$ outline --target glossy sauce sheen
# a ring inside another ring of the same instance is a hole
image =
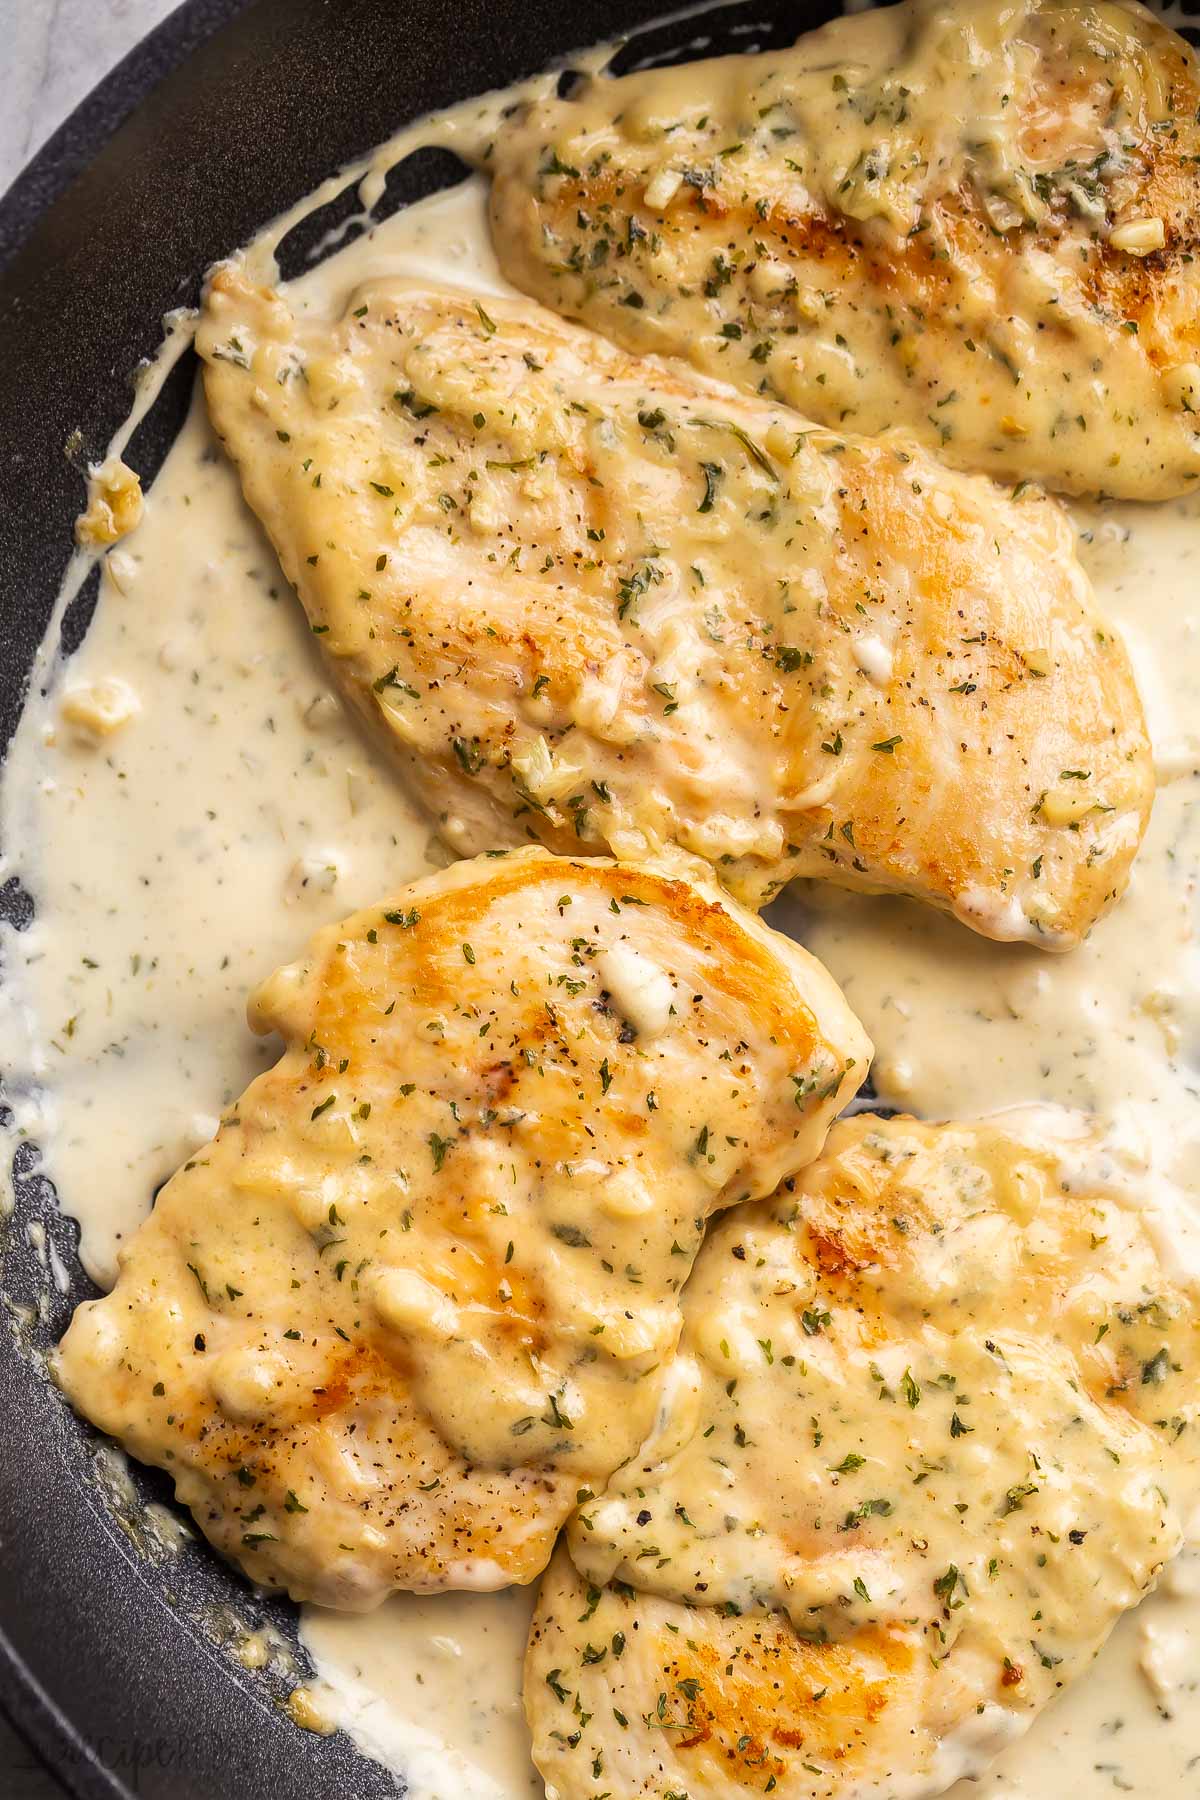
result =
[[[685,1328],[652,1439],[571,1522],[535,1615],[526,1696],[538,1763],[563,1800],[592,1800],[596,1760],[618,1793],[759,1794],[769,1773],[781,1800],[933,1794],[981,1767],[1088,1665],[1120,1612],[1143,1597],[1179,1546],[1198,1493],[1192,1443],[1196,1404],[1197,1314],[1139,1200],[1140,1174],[1083,1116],[1032,1107],[982,1121],[934,1124],[862,1113],[836,1125],[820,1158],[764,1206],[733,1210],[710,1231],[684,1298]],[[578,1700],[581,1738],[566,1726]]]
[[[246,992],[328,923],[431,866],[427,830],[329,693],[306,625],[197,407],[148,497],[143,523],[109,555],[97,617],[82,650],[26,712],[5,771],[3,841],[25,847],[20,872],[38,903],[34,926],[5,942],[18,1130],[37,1136],[66,1208],[81,1219],[86,1266],[107,1286],[119,1247],[146,1212],[153,1188],[214,1131],[220,1113],[278,1047],[257,1043],[243,1022]],[[1063,958],[987,942],[909,902],[791,893],[769,915],[781,927],[805,904],[805,939],[828,963],[876,1041],[882,1097],[936,1116],[969,1116],[994,1105],[1047,1099],[1090,1106],[1125,1132],[1131,1154],[1195,1191],[1200,1152],[1194,1055],[1200,1028],[1192,901],[1200,860],[1197,621],[1192,606],[1197,510],[1178,502],[1150,509],[1078,509],[1084,553],[1102,605],[1125,630],[1143,686],[1161,787],[1130,892],[1082,949]],[[368,1751],[410,1772],[419,1800],[510,1799],[537,1792],[517,1697],[528,1596],[399,1597],[362,1620],[305,1608],[303,1635],[324,1680],[317,1703]],[[1195,1680],[1200,1573],[1186,1550],[1149,1601],[1123,1621],[1092,1672],[958,1800],[1038,1800],[1058,1789],[1184,1800],[1200,1748]],[[484,298],[505,292],[487,242],[484,188],[473,181],[362,238],[292,290],[293,304],[335,317],[361,279],[394,274],[466,284]],[[1200,1225],[1164,1184],[1152,1221],[1188,1284],[1200,1275]],[[474,127],[452,122],[429,136],[461,142]]]
[[[655,360],[635,359],[529,303],[481,309],[469,296],[382,281],[362,288],[334,329],[304,322],[232,262],[215,273],[197,337],[211,419],[302,601],[336,683],[391,747],[403,773],[459,853],[528,840],[642,858],[673,842],[715,863],[730,890],[759,906],[793,875],[924,898],[991,936],[1068,950],[1122,893],[1152,798],[1151,751],[1124,646],[1100,621],[1063,510],[1035,489],[1015,501],[989,481],[946,470],[909,439],[861,439],[805,426],[794,414]]]
[[[491,1589],[535,1579],[580,1491],[594,1492],[650,1433],[681,1324],[679,1299],[710,1212],[766,1194],[811,1162],[865,1074],[871,1048],[818,962],[708,884],[706,867],[559,858],[536,848],[464,859],[317,933],[300,959],[267,977],[249,1001],[253,1028],[284,1037],[285,1055],[253,1082],[162,1192],[123,1256],[114,1293],[78,1309],[52,1360],[55,1377],[80,1411],[145,1461],[164,1466],[211,1541],[258,1582],[319,1603],[367,1611],[393,1590]]]
[[[956,464],[1071,491],[1153,500],[1191,492],[1200,470],[1200,442],[1192,400],[1198,381],[1195,163],[1199,82],[1188,47],[1141,6],[1064,0],[908,0],[836,21],[781,52],[636,74],[533,107],[489,154],[502,267],[518,285],[633,348],[680,355],[839,429],[880,432],[900,423]]]

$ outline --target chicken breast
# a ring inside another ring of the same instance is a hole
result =
[[[1014,502],[987,482],[945,471],[918,448],[809,428],[785,409],[621,352],[540,310],[391,282],[363,289],[339,323],[294,317],[286,301],[227,268],[214,276],[199,336],[210,414],[343,690],[383,737],[450,844],[460,852],[540,838],[553,848],[642,858],[673,842],[709,860],[737,895],[759,904],[794,874],[919,896],[992,936],[1070,947],[1123,889],[1151,801],[1152,773],[1144,721],[1124,648],[1097,616],[1064,514],[1033,492]]]
[[[773,1792],[783,1800],[933,1794],[980,1766],[1088,1665],[1119,1614],[1139,1601],[1182,1541],[1182,1522],[1200,1497],[1200,1468],[1191,1442],[1200,1400],[1200,1294],[1177,1273],[1145,1183],[1080,1115],[1038,1109],[971,1124],[933,1125],[861,1114],[834,1127],[822,1159],[768,1202],[733,1213],[712,1229],[685,1295],[685,1329],[652,1440],[570,1522],[568,1547],[547,1576],[529,1647],[525,1702],[551,1800],[589,1800],[599,1791],[659,1799]]]
[[[750,390],[783,399],[826,426],[875,434],[899,422],[952,463],[1067,491],[1152,499],[1190,492],[1200,473],[1200,235],[1195,176],[1200,80],[1191,48],[1142,6],[1111,0],[912,0],[834,21],[782,53],[731,57],[591,82],[565,100],[538,101],[517,114],[492,145],[494,242],[505,274],[523,289],[637,352],[671,352]]]
[[[678,1298],[711,1211],[767,1192],[818,1154],[829,1122],[863,1079],[871,1048],[828,975],[799,948],[680,872],[562,859],[536,850],[455,865],[318,934],[304,959],[270,977],[250,1003],[251,1024],[284,1037],[283,1057],[248,1088],[211,1141],[172,1178],[126,1251],[114,1292],[79,1308],[57,1354],[56,1376],[77,1408],[141,1459],[165,1468],[208,1538],[257,1582],[330,1605],[366,1609],[393,1588],[496,1587],[536,1576],[581,1488],[600,1484],[645,1438],[681,1325]]]

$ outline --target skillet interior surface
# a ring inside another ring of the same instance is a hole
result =
[[[160,344],[162,314],[197,300],[203,269],[324,179],[421,113],[535,72],[581,46],[620,35],[664,13],[660,0],[457,0],[189,0],[119,66],[65,124],[0,204],[0,662],[0,728],[6,745],[18,718],[30,668],[69,558],[85,463],[98,457],[131,405],[130,375]],[[232,1623],[269,1623],[295,1644],[295,1609],[260,1597],[195,1540],[165,1556],[143,1528],[146,1502],[170,1502],[168,1481],[133,1468],[131,1489],[107,1479],[99,1437],[73,1416],[47,1378],[44,1360],[78,1301],[94,1291],[78,1265],[76,1232],[39,1169],[36,1146],[11,1139],[16,1209],[0,1227],[0,1414],[6,1423],[0,1469],[0,1701],[74,1794],[111,1800],[239,1800],[250,1794],[367,1796],[399,1792],[395,1777],[357,1754],[347,1739],[300,1733],[280,1711],[291,1681],[242,1671],[219,1645]],[[787,42],[837,9],[836,0],[752,0],[651,27],[620,53],[619,66]],[[186,358],[126,453],[148,483],[184,417],[193,369]],[[386,211],[456,177],[454,160],[425,153],[394,173],[380,207]],[[49,1280],[28,1226],[38,1220],[70,1279],[63,1292]],[[2,916],[27,928],[34,902],[12,877],[0,890]],[[80,642],[95,602],[94,579],[74,603],[64,631],[68,648]],[[348,195],[286,250],[296,259],[352,201]]]

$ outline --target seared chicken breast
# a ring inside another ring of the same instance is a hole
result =
[[[912,444],[852,437],[807,425],[783,407],[622,352],[538,309],[391,282],[362,290],[339,323],[295,317],[284,299],[227,268],[214,277],[199,335],[210,414],[343,690],[383,737],[450,844],[460,852],[539,838],[554,849],[644,857],[673,842],[709,860],[738,896],[759,904],[794,874],[912,895],[954,912],[985,935],[1070,947],[1123,889],[1151,802],[1152,766],[1142,713],[1124,648],[1098,617],[1063,513],[1034,492],[1013,500],[986,481],[949,472]]]
[[[1153,500],[1190,491],[1200,475],[1200,217],[1197,201],[1200,80],[1189,45],[1143,7],[1114,0],[912,0],[834,21],[782,53],[731,57],[589,82],[568,98],[538,101],[513,114],[489,148],[495,245],[505,274],[523,289],[637,352],[669,352],[755,392],[785,400],[827,426],[872,434],[901,423],[952,464],[1069,491]]]
[[[459,863],[318,934],[302,960],[270,977],[251,1002],[251,1024],[283,1035],[284,1050],[167,1186],[126,1251],[114,1292],[79,1308],[57,1354],[56,1376],[78,1409],[142,1460],[164,1467],[208,1538],[257,1582],[330,1605],[366,1609],[393,1588],[496,1587],[536,1576],[580,1490],[601,1483],[647,1436],[680,1328],[679,1295],[711,1211],[767,1192],[818,1154],[828,1124],[864,1077],[871,1048],[828,975],[802,950],[683,873],[529,851]]]
[[[570,1522],[568,1546],[546,1578],[528,1653],[526,1701],[538,1763],[554,1800],[586,1800],[604,1789],[625,1798],[776,1793],[784,1800],[934,1794],[1002,1745],[1087,1665],[1120,1613],[1137,1602],[1178,1547],[1200,1485],[1191,1439],[1200,1402],[1198,1293],[1182,1285],[1136,1179],[1082,1115],[1037,1109],[971,1124],[933,1125],[861,1114],[834,1127],[822,1158],[769,1201],[731,1214],[710,1232],[685,1295],[685,1328],[652,1438]]]

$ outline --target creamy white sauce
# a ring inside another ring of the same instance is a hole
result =
[[[1103,606],[1131,646],[1154,740],[1159,791],[1128,894],[1078,951],[1061,957],[991,943],[914,904],[813,890],[786,899],[770,916],[777,925],[788,915],[835,976],[879,1047],[873,1073],[883,1100],[921,1115],[954,1117],[1036,1100],[1083,1106],[1115,1121],[1150,1166],[1143,1196],[1161,1246],[1173,1249],[1178,1271],[1200,1272],[1200,955],[1196,940],[1196,889],[1200,868],[1200,629],[1196,559],[1200,541],[1200,505],[1194,500],[1157,506],[1075,507],[1083,555]],[[1182,1559],[1151,1598],[1121,1622],[1096,1664],[982,1779],[951,1790],[955,1800],[1039,1800],[1050,1791],[1117,1792],[1157,1800],[1190,1792],[1200,1765],[1200,1587]]]
[[[349,719],[331,700],[302,617],[197,405],[149,495],[142,524],[107,559],[96,618],[81,650],[62,668],[45,652],[49,697],[34,688],[3,773],[0,822],[11,861],[37,903],[33,926],[4,936],[8,1083],[18,1133],[36,1138],[66,1210],[79,1219],[84,1264],[100,1283],[111,1282],[120,1247],[150,1206],[155,1185],[215,1129],[217,1114],[276,1049],[253,1038],[243,1021],[246,992],[314,931],[428,866],[429,833]],[[1147,1187],[1162,1237],[1200,1274],[1200,1221],[1181,1217],[1172,1186],[1200,1187],[1200,963],[1194,937],[1194,896],[1200,864],[1200,642],[1195,569],[1200,508],[1078,508],[1087,559],[1104,604],[1129,637],[1151,718],[1162,786],[1130,894],[1080,951],[1062,958],[985,942],[953,921],[901,902],[862,899],[831,889],[780,902],[771,923],[799,922],[879,1044],[876,1079],[885,1100],[936,1117],[1043,1099],[1087,1106],[1119,1123],[1167,1185]],[[513,1800],[538,1791],[520,1711],[520,1664],[530,1596],[398,1596],[367,1619],[305,1609],[301,1634],[317,1669],[313,1703],[372,1755],[407,1774],[415,1800]],[[1192,1791],[1200,1761],[1200,1578],[1182,1559],[1153,1598],[1122,1623],[1094,1669],[977,1783],[960,1783],[956,1800],[1035,1800],[1061,1788],[1166,1800]],[[302,305],[333,314],[366,275],[407,273],[503,293],[485,230],[483,187],[475,178],[360,237],[293,288]],[[374,157],[361,191],[369,206],[398,150],[393,144]],[[479,108],[431,134],[443,143],[474,131]],[[887,646],[863,642],[864,669],[882,671]],[[309,200],[263,240],[264,259]]]
[[[245,997],[270,970],[295,956],[314,930],[445,859],[386,767],[327,688],[308,628],[197,402],[152,489],[141,525],[105,559],[96,617],[78,654],[53,671],[46,700],[33,689],[3,771],[0,830],[37,908],[31,928],[4,934],[6,1085],[20,1135],[35,1138],[66,1210],[80,1222],[83,1265],[100,1285],[112,1285],[121,1246],[150,1208],[155,1187],[215,1131],[219,1113],[279,1050],[248,1030]],[[366,1752],[406,1772],[414,1800],[497,1800],[536,1791],[519,1697],[521,1657],[532,1596],[398,1596],[368,1619],[304,1608],[302,1636],[323,1679],[313,1686],[318,1712],[346,1727]],[[485,231],[485,185],[475,178],[362,236],[294,288],[303,304],[336,313],[366,274],[407,272],[501,293]],[[107,735],[63,719],[63,701],[99,689],[102,704],[118,681],[137,702]]]
[[[1155,1167],[1194,1194],[1200,1191],[1200,955],[1195,934],[1196,884],[1200,863],[1200,629],[1195,561],[1200,535],[1200,504],[1194,499],[1152,507],[1076,508],[1083,552],[1103,608],[1128,637],[1148,711],[1159,786],[1150,826],[1125,897],[1078,951],[1061,957],[986,941],[928,910],[908,903],[810,890],[784,903],[801,907],[792,917],[839,982],[878,1046],[873,1078],[885,1101],[926,1116],[961,1116],[1038,1099],[1081,1107],[1115,1119],[1146,1145]]]
[[[347,1729],[366,1752],[406,1772],[415,1800],[519,1800],[544,1792],[531,1760],[520,1694],[520,1671],[533,1607],[534,1589],[513,1589],[494,1594],[396,1595],[372,1616],[355,1616],[306,1607],[301,1636],[322,1678],[311,1687],[317,1706]]]
[[[96,1281],[111,1286],[119,1248],[144,1215],[155,1187],[216,1130],[217,1114],[279,1050],[250,1033],[243,1014],[249,989],[299,949],[317,926],[351,911],[444,858],[431,844],[429,830],[329,689],[306,623],[197,401],[157,480],[141,526],[104,560],[98,614],[81,650],[55,676],[49,697],[27,705],[5,768],[3,834],[39,904],[33,926],[8,942],[6,1005],[18,1050],[7,1071],[23,1129],[43,1146],[46,1168],[80,1225],[83,1263]],[[483,184],[476,178],[364,236],[296,285],[303,304],[336,312],[367,273],[400,272],[454,281],[468,268],[481,291],[501,291],[486,241]],[[108,734],[79,722],[85,712],[116,720]]]

